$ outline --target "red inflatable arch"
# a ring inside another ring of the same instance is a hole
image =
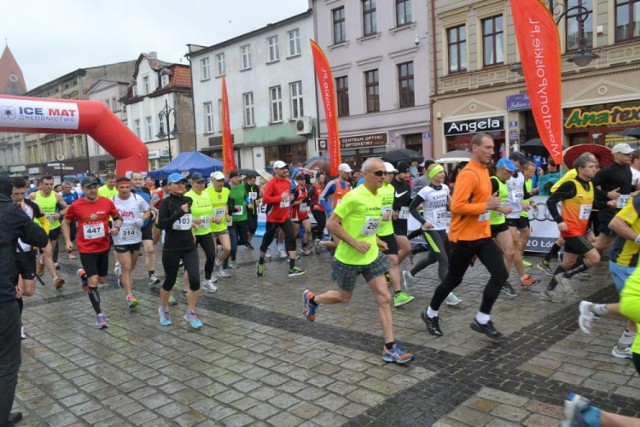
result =
[[[54,99],[0,95],[0,132],[51,133],[80,134],[87,134],[97,141],[104,149],[116,159],[116,173],[120,176],[129,171],[146,171],[148,167],[148,149],[144,143],[111,112],[106,107],[104,103],[97,101]]]

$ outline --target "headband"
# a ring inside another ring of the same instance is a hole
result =
[[[431,180],[436,175],[444,170],[443,166],[437,164],[429,171],[428,176],[428,178]]]

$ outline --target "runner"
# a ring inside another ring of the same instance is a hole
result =
[[[257,277],[263,277],[264,273],[264,262],[267,250],[279,230],[284,231],[286,249],[289,259],[289,271],[288,276],[292,277],[305,274],[306,270],[300,268],[295,265],[296,257],[296,240],[293,229],[293,225],[290,218],[290,204],[293,196],[290,191],[291,186],[290,182],[286,177],[288,174],[288,167],[285,162],[278,160],[273,164],[275,176],[264,187],[262,200],[264,204],[268,205],[266,231],[263,237],[260,249],[260,256],[257,267]]]
[[[320,243],[324,238],[324,232],[326,225],[326,219],[327,219],[325,211],[320,201],[320,196],[324,190],[326,183],[326,174],[322,171],[317,171],[315,182],[313,185],[315,192],[312,196],[311,200],[312,206],[312,214],[316,222],[316,226],[313,228],[314,236],[314,251],[319,254],[323,247]]]
[[[293,223],[295,237],[299,236],[300,229],[300,225],[302,225],[304,232],[302,240],[302,252],[306,255],[311,255],[313,248],[310,244],[311,232],[311,222],[309,218],[310,206],[310,198],[315,194],[315,190],[312,186],[309,190],[306,184],[306,179],[301,171],[295,178],[296,185],[293,191],[293,196],[291,212],[291,216]]]
[[[132,192],[132,179],[125,177],[118,177],[116,183],[118,194],[112,200],[122,219],[122,224],[118,234],[113,237],[114,252],[120,268],[115,272],[118,277],[118,285],[124,289],[128,306],[130,310],[139,304],[137,300],[132,293],[133,287],[132,272],[135,268],[138,259],[142,238],[142,229],[144,222],[150,217],[150,209],[146,200]]]
[[[62,191],[60,194],[68,207],[74,202],[80,197],[74,189],[74,187],[72,183],[68,181],[64,181],[62,184]],[[71,224],[71,228],[70,233],[72,242],[75,241],[77,230],[75,222]],[[54,263],[58,264],[57,263],[58,259],[59,245],[56,245],[56,249],[54,253]],[[69,252],[68,255],[69,259],[77,259],[73,252]]]
[[[503,335],[493,327],[490,314],[492,307],[499,295],[502,287],[508,277],[501,250],[491,236],[488,210],[494,210],[500,206],[500,199],[492,195],[489,174],[486,166],[491,162],[494,151],[494,142],[491,136],[482,132],[474,135],[471,140],[470,147],[472,153],[470,161],[458,174],[451,204],[452,217],[449,236],[452,246],[449,269],[446,277],[435,291],[430,304],[420,315],[426,324],[428,332],[436,337],[444,335],[439,325],[439,307],[447,297],[461,282],[467,269],[476,255],[487,269],[491,276],[485,287],[480,308],[471,325],[472,330],[482,333],[495,340],[503,339]]]
[[[230,254],[225,263],[224,268],[238,269],[239,267],[236,261],[236,257],[238,245],[242,245],[246,246],[248,239],[247,205],[249,200],[249,196],[245,187],[242,183],[241,176],[237,170],[233,170],[229,172],[229,188],[230,186],[229,200],[232,204],[231,214],[232,220],[232,224],[229,229],[231,244]]]
[[[517,227],[520,237],[520,248],[523,257],[531,234],[529,215],[532,209],[537,213],[537,204],[530,198],[523,198],[523,209],[517,223]],[[533,179],[536,169],[535,163],[531,162],[526,162],[522,170],[525,180],[525,194],[534,195],[539,194],[539,190],[537,188],[533,189]],[[522,260],[523,266],[527,268],[532,266],[532,264],[524,259]]]
[[[349,182],[350,175],[352,171],[351,167],[345,163],[343,163],[338,166],[339,174],[337,178],[332,180],[327,183],[319,197],[320,203],[324,210],[327,217],[328,218],[344,196],[351,190],[351,186]],[[322,241],[318,242],[326,249],[333,250],[337,247],[338,241],[332,237],[331,241]]]
[[[231,218],[228,212],[228,203],[230,190],[224,186],[225,180],[224,174],[219,171],[211,173],[211,186],[206,189],[210,198],[213,209],[213,216],[211,226],[211,231],[215,243],[216,237],[223,251],[218,252],[218,258],[215,260],[214,269],[218,277],[225,278],[231,277],[229,273],[224,269],[224,262],[229,256],[231,249],[231,244],[228,227]]]
[[[107,319],[101,309],[101,301],[98,289],[98,284],[106,284],[109,264],[109,252],[110,248],[109,235],[114,236],[119,233],[122,223],[122,218],[111,200],[98,196],[98,180],[92,177],[88,177],[83,180],[82,185],[85,196],[72,204],[65,213],[65,217],[61,227],[67,251],[73,250],[73,243],[70,238],[70,223],[76,221],[78,226],[77,245],[82,266],[78,273],[83,290],[87,291],[89,299],[96,313],[96,328],[103,329],[108,327]],[[113,226],[109,231],[109,216],[113,221]]]
[[[379,319],[382,326],[384,342],[382,357],[385,362],[406,363],[413,359],[412,354],[399,348],[394,341],[393,330],[393,315],[390,305],[391,298],[385,283],[384,274],[389,268],[389,261],[379,251],[378,245],[387,246],[376,238],[376,233],[383,217],[381,196],[378,190],[382,187],[386,171],[384,163],[380,158],[368,158],[362,167],[365,177],[364,184],[349,192],[329,219],[327,225],[332,234],[339,239],[332,268],[332,278],[340,288],[316,295],[310,290],[304,291],[302,296],[303,304],[303,313],[310,322],[315,320],[318,305],[326,304],[349,303],[358,277],[361,273],[368,283],[377,302]]]
[[[411,250],[411,245],[407,237],[408,231],[409,206],[412,200],[411,193],[411,187],[408,181],[410,177],[410,165],[404,162],[399,162],[396,167],[396,172],[391,184],[394,188],[393,221],[393,229],[398,247],[397,264],[400,265]],[[398,282],[399,280],[399,270],[398,272]]]
[[[261,197],[259,187],[256,183],[256,175],[250,174],[245,177],[245,188],[251,201],[247,205],[247,219],[248,233],[246,245],[245,245],[247,249],[253,250],[252,241],[257,229],[258,223],[258,201]]]
[[[148,283],[150,286],[155,284],[160,283],[160,279],[155,276],[155,267],[156,261],[155,250],[153,240],[153,225],[156,215],[155,211],[151,211],[150,216],[145,220],[141,231],[142,233],[142,245],[144,249],[145,260],[145,264],[148,274]],[[131,176],[132,192],[143,199],[149,204],[151,203],[151,191],[143,185],[144,178],[141,172],[132,172]]]
[[[195,310],[199,296],[200,282],[199,261],[194,237],[192,231],[194,224],[191,209],[192,199],[185,197],[187,180],[179,173],[171,173],[167,179],[170,195],[163,199],[158,218],[158,228],[164,230],[166,234],[162,257],[162,262],[165,273],[165,279],[160,291],[161,303],[159,310],[160,322],[164,327],[172,324],[169,308],[169,298],[171,290],[176,282],[181,259],[184,264],[184,268],[188,275],[189,288],[187,292],[187,310],[184,317],[196,330],[203,326]]]

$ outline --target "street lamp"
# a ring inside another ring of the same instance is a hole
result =
[[[160,139],[167,138],[168,145],[169,161],[170,163],[172,160],[171,136],[176,136],[180,134],[180,132],[177,126],[177,121],[176,116],[177,112],[174,107],[169,107],[168,101],[169,100],[165,99],[165,107],[161,110],[159,114],[160,122],[160,130],[156,137]],[[169,119],[171,115],[173,115],[174,123],[173,129],[169,133]],[[165,133],[163,124],[166,122],[167,132]]]

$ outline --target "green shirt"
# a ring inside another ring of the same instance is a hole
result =
[[[367,265],[373,262],[377,258],[379,251],[377,244],[377,233],[381,222],[382,198],[379,192],[373,195],[365,185],[361,185],[347,193],[342,199],[341,203],[336,206],[334,212],[341,220],[342,227],[350,236],[359,241],[367,242],[371,245],[369,250],[363,254],[345,242],[340,240],[335,253],[335,258],[342,263],[350,265]]]
[[[205,235],[211,233],[211,218],[213,215],[213,206],[209,195],[206,190],[199,195],[192,190],[190,190],[184,196],[192,199],[193,203],[191,206],[191,212],[193,219],[200,219],[200,224],[197,230],[194,230],[194,235]]]
[[[219,193],[214,187],[208,187],[206,191],[208,192],[213,208],[213,216],[221,219],[220,224],[212,221],[211,226],[211,232],[221,232],[227,229],[227,222],[226,218],[227,206],[230,190],[224,186]]]
[[[378,236],[384,237],[393,234],[394,232],[391,214],[394,200],[394,188],[390,183],[384,182],[382,187],[378,189],[378,192],[382,198],[382,213],[388,211],[389,215],[389,219],[385,221],[385,220],[382,221],[377,233]]]
[[[98,196],[104,197],[109,199],[113,199],[117,194],[118,196],[118,191],[116,187],[112,188],[114,189],[109,189],[107,185],[103,185],[98,188]]]
[[[620,295],[620,310],[621,314],[640,326],[640,269],[636,268],[625,283]],[[640,354],[640,334],[636,334],[635,338],[631,347],[631,351],[634,353]]]
[[[53,230],[59,228],[61,224],[59,219],[55,220],[50,215],[57,213],[57,200],[56,193],[52,191],[47,197],[42,196],[41,192],[38,190],[35,197],[35,201],[40,207],[50,223],[50,227],[49,230]]]
[[[230,190],[230,198],[234,199],[235,212],[232,213],[232,218],[233,222],[246,221],[247,219],[247,208],[246,199],[248,198],[248,194],[244,185],[240,184]]]
[[[508,194],[508,188],[505,182],[501,181],[497,176],[492,176],[491,180],[495,181],[498,185],[498,196],[500,200],[500,205],[505,205],[507,200]],[[490,210],[490,225],[498,225],[502,224],[506,222],[506,218],[504,214],[496,210]]]

